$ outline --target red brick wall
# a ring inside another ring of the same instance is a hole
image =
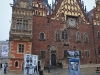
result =
[[[32,51],[28,49],[31,49],[29,45],[32,45],[28,42],[24,42],[14,41],[12,43],[11,50],[11,54],[10,52],[11,56],[13,54],[14,57],[10,58],[10,63],[11,67],[10,65],[10,70],[22,70],[22,64],[24,57],[24,53],[19,54],[17,50],[17,47],[19,43],[26,45],[25,46],[25,50],[24,48],[25,53],[26,53],[30,54],[31,52]],[[16,60],[19,61],[19,67],[17,68],[14,67],[14,63]]]
[[[54,34],[56,30],[60,30],[64,27],[64,23],[63,25],[60,21],[57,21],[51,20],[49,25],[48,26],[47,19],[46,17],[40,17],[34,16],[33,19],[33,37],[34,35],[33,40],[33,48],[32,50],[33,54],[36,54],[40,56],[40,50],[46,50],[46,54],[45,63],[49,58],[49,54],[47,49],[47,45],[55,45],[57,48],[57,53],[56,58],[59,59],[63,59],[63,50],[73,50],[73,46],[77,46],[76,47],[77,50],[81,50],[82,52],[83,59],[82,57],[81,60],[81,64],[85,64],[90,62],[91,60],[93,64],[94,63],[95,63],[94,48],[93,34],[92,29],[92,25],[83,24],[79,24],[78,27],[78,29],[68,29],[69,33],[69,35],[70,41],[69,39],[70,44],[69,47],[63,47],[61,42],[57,42],[56,43]],[[40,32],[44,32],[46,36],[46,40],[44,41],[39,41],[39,34]],[[81,43],[77,43],[76,40],[76,33],[79,31],[80,32],[82,41]],[[89,43],[84,43],[84,39],[83,36],[85,32],[88,34],[89,38]],[[85,52],[83,51],[88,50],[90,51],[90,58],[85,58]]]

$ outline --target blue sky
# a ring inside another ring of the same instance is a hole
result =
[[[11,8],[9,3],[13,3],[13,0],[0,0],[0,41],[3,40],[9,39],[9,32],[11,24],[10,22],[11,20],[12,8]],[[94,5],[95,7],[95,0],[82,0],[84,1],[84,5],[88,6],[87,7],[87,9],[88,11],[92,9],[93,7]],[[48,0],[50,4],[51,3],[53,3],[51,1],[53,0]]]

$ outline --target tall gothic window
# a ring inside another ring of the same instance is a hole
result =
[[[67,58],[67,50],[64,50],[64,58]]]
[[[45,40],[45,37],[44,33],[40,33],[40,40]]]
[[[82,57],[82,52],[83,51],[79,50],[79,55],[81,59]]]
[[[100,56],[100,45],[98,49],[98,53]]]
[[[68,36],[67,34],[67,30],[63,30],[65,31],[62,31],[62,39],[66,40]]]
[[[45,51],[41,51],[41,58],[44,59],[45,57]]]
[[[14,66],[16,68],[18,68],[19,63],[17,62],[19,61],[15,61]]]
[[[60,39],[60,33],[58,29],[56,32],[56,41],[59,41]]]
[[[85,57],[88,58],[90,57],[90,55],[89,51],[85,51]]]
[[[18,47],[19,53],[24,53],[24,44],[19,44]]]
[[[84,42],[88,42],[89,41],[87,33],[85,33],[84,36]]]
[[[76,40],[77,42],[81,42],[81,36],[79,32],[77,32],[76,36]]]

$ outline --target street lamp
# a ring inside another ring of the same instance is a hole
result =
[[[74,51],[76,51],[76,46],[73,47]]]
[[[50,73],[50,59],[49,60],[47,63],[48,63],[48,73]],[[50,45],[48,45],[47,48],[49,52],[50,53]],[[50,54],[49,55],[49,59],[50,58]]]
[[[76,51],[76,46],[73,47],[75,53],[74,54],[75,59],[77,55],[78,57],[78,53]]]

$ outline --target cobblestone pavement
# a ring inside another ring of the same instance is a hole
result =
[[[51,69],[49,74],[47,70],[45,70],[43,71],[44,75],[69,75],[68,69],[54,68],[56,69]],[[95,72],[96,68],[83,68],[85,69],[81,69],[81,74],[79,75],[100,75],[100,73],[97,73]],[[3,69],[0,69],[0,75],[24,75],[20,72],[11,72],[7,71],[7,74],[5,74],[3,73]]]

